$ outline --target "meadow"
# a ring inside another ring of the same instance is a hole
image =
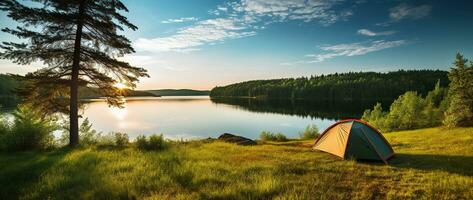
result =
[[[263,143],[253,146],[243,146],[208,140],[170,143],[167,149],[160,151],[141,151],[131,145],[123,148],[101,146],[71,149],[66,148],[40,152],[36,151],[13,153],[0,153],[0,199],[473,199],[473,128],[429,128],[415,130],[389,133],[385,135],[397,154],[387,165],[381,163],[359,162],[352,160],[343,160],[325,153],[311,150],[310,145],[313,140]]]

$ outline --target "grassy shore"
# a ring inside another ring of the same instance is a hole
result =
[[[385,134],[397,154],[388,165],[377,163],[363,163],[352,161],[344,161],[325,153],[312,151],[309,146],[310,141],[262,144],[255,146],[240,146],[219,142],[207,142],[201,141],[173,144],[166,150],[159,152],[142,152],[130,147],[122,149],[100,147],[76,149],[63,149],[45,152],[0,153],[0,199],[162,199],[373,199],[473,199],[473,128],[462,128],[450,130],[432,128],[412,131],[407,131]]]

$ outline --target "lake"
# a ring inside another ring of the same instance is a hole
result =
[[[340,118],[360,117],[364,109],[373,105],[372,103],[355,106],[351,103],[336,104],[307,101],[290,101],[286,100],[268,101],[249,99],[228,99],[212,100],[207,96],[196,96],[190,97],[149,97],[127,98],[124,109],[111,108],[103,101],[93,101],[86,104],[83,115],[89,119],[94,129],[106,133],[114,131],[126,132],[132,138],[142,134],[147,135],[161,132],[168,139],[188,139],[216,137],[225,132],[236,134],[251,138],[256,139],[262,131],[280,132],[289,137],[297,137],[299,132],[303,131],[308,124],[315,124],[322,131]]]

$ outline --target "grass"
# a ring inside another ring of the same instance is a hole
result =
[[[376,163],[362,163],[351,160],[344,161],[325,153],[312,151],[309,146],[310,141],[279,143],[269,143],[253,146],[240,146],[219,142],[207,142],[201,141],[171,144],[165,151],[140,151],[130,147],[122,148],[101,148],[63,149],[46,152],[0,153],[0,199],[188,199],[426,199],[473,199],[473,128],[463,128],[448,130],[436,128],[411,131],[407,131],[385,134],[398,155],[387,165]]]

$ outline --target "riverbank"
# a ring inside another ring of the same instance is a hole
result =
[[[315,152],[310,149],[310,141],[271,143],[253,146],[240,146],[219,142],[196,141],[192,142],[171,144],[167,150],[142,152],[130,147],[124,149],[99,147],[76,149],[63,149],[45,152],[0,153],[0,199],[120,199],[144,198],[155,199],[266,199],[274,198],[285,199],[358,199],[380,198],[435,199],[473,199],[473,170],[473,128],[459,128],[450,130],[439,128],[413,130],[385,134],[386,138],[392,144],[397,156],[390,160],[389,166],[378,163],[363,163],[352,161],[344,161],[322,152]]]

